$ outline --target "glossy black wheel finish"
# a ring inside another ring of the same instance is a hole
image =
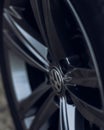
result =
[[[2,46],[3,61],[2,65],[3,71],[4,81],[8,81],[5,84],[8,97],[12,98],[12,101],[9,100],[11,106],[13,105],[12,111],[15,122],[17,129],[42,130],[46,129],[75,130],[79,129],[86,130],[87,127],[90,130],[102,130],[102,127],[104,127],[103,100],[102,88],[99,75],[98,68],[94,54],[93,49],[84,28],[78,15],[75,9],[72,4],[69,0],[52,0],[32,0],[19,2],[12,1],[4,7],[4,27],[3,29],[4,43]],[[76,117],[76,123],[74,120]],[[80,124],[78,127],[78,123]]]

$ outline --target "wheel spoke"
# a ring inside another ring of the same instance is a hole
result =
[[[59,61],[61,59],[65,57],[65,53],[63,48],[62,45],[61,41],[59,37],[54,23],[53,18],[51,13],[50,0],[42,0],[43,9],[45,22],[46,26],[47,33],[49,41],[48,47],[49,47],[55,59],[55,60]]]
[[[74,86],[79,85],[82,87],[83,87],[98,88],[99,86],[95,70],[87,69],[79,68],[75,68],[71,71],[70,71],[65,75],[64,80],[65,85],[73,85],[71,86],[76,85]]]
[[[31,58],[29,59],[33,59],[36,64],[36,66],[40,65],[41,66],[48,68],[49,66],[48,60],[47,59],[48,49],[42,44],[31,35],[30,35],[32,30],[30,28],[22,18],[21,19],[15,18],[10,15],[7,10],[6,10],[5,9],[4,16],[7,22],[10,26],[11,30],[13,31],[12,35],[16,36],[16,39],[17,37],[19,41],[18,44],[15,45],[15,49],[17,49],[17,48],[26,54],[25,56],[27,55]],[[8,34],[6,32],[6,36],[7,34],[10,40],[10,34]],[[4,34],[5,36],[5,32]],[[13,40],[13,37],[12,38]],[[29,52],[26,52],[27,51]]]
[[[47,92],[50,88],[50,86],[45,83],[42,84],[35,89],[32,94],[20,103],[20,107],[19,110],[21,118],[25,117],[26,112],[28,111],[30,107],[31,107],[41,98],[43,94]]]
[[[65,97],[61,97],[60,100],[60,130],[69,130],[69,125],[68,118],[67,107],[66,104],[67,106],[66,101]]]
[[[100,126],[104,127],[104,121],[103,123],[104,119],[104,111],[96,108],[88,104],[84,101],[79,98],[75,95],[68,89],[68,91],[73,101],[77,108],[84,117],[91,122],[95,124],[97,124],[95,125],[102,127]]]
[[[32,123],[30,130],[38,130],[49,118],[50,117],[51,117],[53,113],[57,110],[57,106],[55,105],[53,99],[54,101],[53,97],[54,99],[54,95],[52,92],[43,104],[40,109],[36,115],[36,116]]]
[[[45,42],[47,43],[47,35],[45,29],[45,25],[44,21],[42,8],[41,5],[41,0],[30,0],[30,1],[34,15],[37,23],[40,31],[42,35]]]

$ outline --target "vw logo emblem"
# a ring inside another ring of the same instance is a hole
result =
[[[63,78],[61,73],[59,69],[55,67],[53,67],[50,71],[50,81],[52,85],[57,92],[60,92],[62,89]]]

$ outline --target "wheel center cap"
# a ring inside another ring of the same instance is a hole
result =
[[[63,83],[63,77],[61,72],[57,67],[53,67],[50,71],[50,81],[52,85],[52,86],[54,89],[54,91],[55,89],[58,93],[62,91]]]

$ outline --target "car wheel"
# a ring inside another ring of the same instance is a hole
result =
[[[103,1],[99,0],[86,1],[80,0],[79,1],[73,0],[17,0],[4,0],[4,6],[2,0],[0,2],[1,9],[0,7],[1,27],[1,33],[0,54],[1,70],[4,83],[4,86],[11,112],[17,130],[79,130],[104,130],[104,79],[103,81],[104,73],[104,50],[103,52],[104,44],[104,14]]]

